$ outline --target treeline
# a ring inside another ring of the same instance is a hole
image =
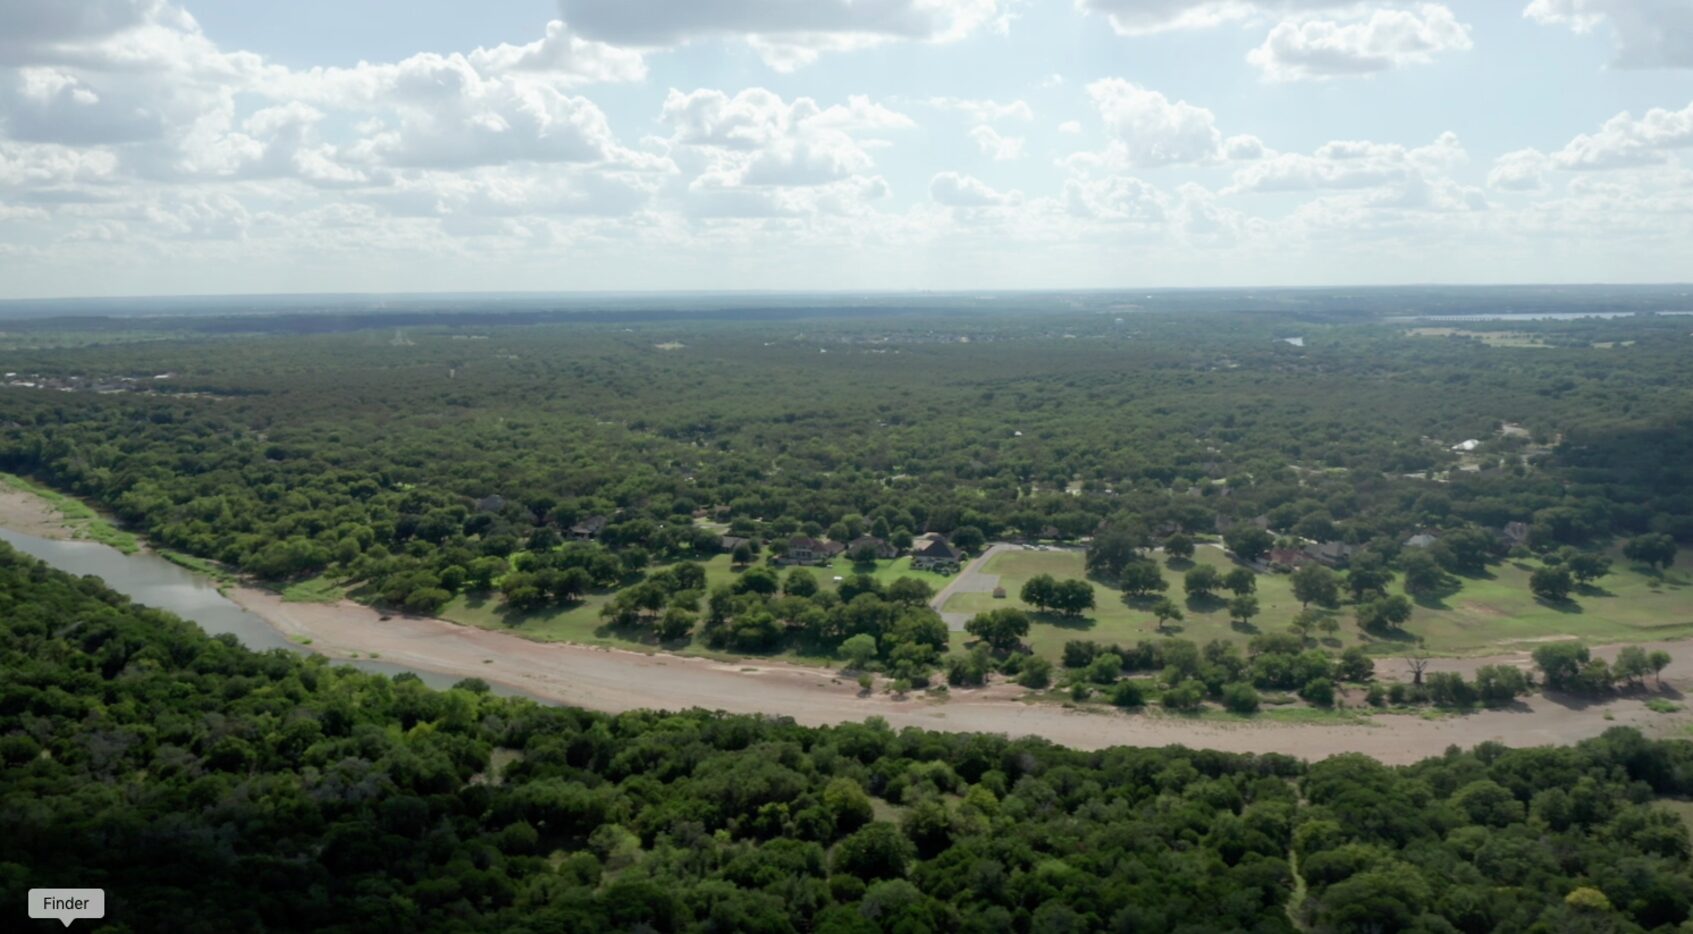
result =
[[[811,730],[780,719],[646,711],[613,717],[493,695],[476,679],[444,692],[281,652],[257,654],[0,547],[0,898],[16,906],[30,887],[75,883],[107,890],[106,930],[827,931],[1296,930],[1676,930],[1693,906],[1688,829],[1659,800],[1693,794],[1693,745],[1647,741],[1625,728],[1573,747],[1511,750],[1493,743],[1400,769],[1346,755],[1308,766],[1289,757],[1232,755],[1173,747],[1079,752],[1028,739],[891,730],[876,721]]]
[[[1264,523],[1266,534],[1367,545],[1391,562],[1408,533],[1429,529],[1451,543],[1434,554],[1449,569],[1474,564],[1465,542],[1522,520],[1533,548],[1587,547],[1620,536],[1693,540],[1693,379],[1680,364],[1687,338],[1646,319],[1612,325],[1654,335],[1621,353],[1550,349],[1510,355],[1460,342],[1408,339],[1395,329],[1278,316],[1147,315],[1117,325],[1113,317],[842,319],[807,324],[698,322],[672,329],[572,326],[419,329],[397,348],[389,332],[168,341],[20,353],[10,367],[56,374],[169,374],[170,395],[66,393],[1,388],[9,417],[0,428],[0,465],[97,501],[163,544],[277,580],[319,574],[367,582],[378,600],[425,612],[458,593],[498,583],[488,564],[555,552],[582,519],[608,518],[601,542],[627,574],[593,585],[616,588],[645,566],[714,555],[718,537],[695,524],[696,513],[764,546],[802,534],[846,541],[863,533],[898,542],[931,530],[965,541],[1017,536],[1078,540],[1109,524],[1143,540]],[[514,588],[533,606],[569,602],[573,580],[557,575]],[[1288,329],[1322,331],[1300,349],[1273,340]],[[1480,440],[1464,472],[1450,442]],[[1508,420],[1528,434],[1500,434]]]

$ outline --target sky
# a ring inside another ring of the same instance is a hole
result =
[[[1684,282],[1693,280],[1693,0],[654,0],[0,0],[0,298],[297,292],[660,290],[954,290],[1528,282]]]

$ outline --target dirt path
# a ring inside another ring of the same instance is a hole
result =
[[[981,569],[996,555],[1004,551],[1019,550],[1021,546],[1004,543],[995,543],[971,562],[931,600],[930,604],[952,631],[962,631],[972,615],[967,613],[945,612],[943,608],[948,600],[957,593],[991,593],[999,583],[999,576],[982,573]]]

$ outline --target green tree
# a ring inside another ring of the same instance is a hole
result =
[[[1423,549],[1409,549],[1399,558],[1404,575],[1404,587],[1406,592],[1414,596],[1427,597],[1435,596],[1447,589],[1449,585],[1449,577],[1434,558]]]
[[[878,646],[875,637],[865,633],[860,633],[849,637],[842,642],[838,650],[839,655],[846,660],[846,668],[853,670],[862,670],[868,668],[870,664],[878,655]]]
[[[1167,590],[1168,584],[1158,566],[1152,562],[1138,559],[1131,562],[1121,569],[1119,577],[1124,593],[1134,597],[1140,597]]]
[[[1129,524],[1114,523],[1099,531],[1088,545],[1085,556],[1085,566],[1088,572],[1109,579],[1119,578],[1126,567],[1140,558],[1139,550],[1146,546],[1146,537],[1143,531]]]
[[[1257,561],[1269,552],[1275,543],[1272,535],[1267,531],[1250,524],[1239,524],[1224,534],[1225,546],[1242,561],[1251,562]]]
[[[1330,569],[1322,565],[1313,563],[1301,567],[1292,574],[1290,581],[1295,598],[1306,608],[1313,603],[1323,606],[1333,606],[1338,602],[1339,592],[1339,577]]]
[[[1538,568],[1530,575],[1530,588],[1535,596],[1553,603],[1560,603],[1567,600],[1574,587],[1574,582],[1570,571],[1564,566]]]
[[[867,880],[903,878],[909,865],[916,856],[915,846],[895,825],[884,822],[873,822],[843,839],[835,849],[832,861],[832,870]]]
[[[1676,540],[1668,534],[1660,533],[1652,533],[1636,537],[1625,544],[1623,551],[1625,557],[1650,567],[1660,567],[1666,570],[1674,564],[1678,550]]]
[[[1663,650],[1652,650],[1648,656],[1648,664],[1653,672],[1657,684],[1661,689],[1662,685],[1661,672],[1671,664],[1672,659],[1669,653]]]
[[[1184,576],[1184,588],[1190,597],[1208,597],[1222,585],[1222,577],[1217,568],[1211,565],[1200,564],[1188,570]]]
[[[1021,588],[1020,597],[1023,602],[1044,611],[1052,607],[1056,597],[1057,581],[1052,575],[1042,573],[1030,577]]]
[[[1564,564],[1578,583],[1586,585],[1609,574],[1611,569],[1611,559],[1603,554],[1592,552],[1575,552],[1566,557]]]
[[[1233,597],[1228,604],[1228,612],[1231,620],[1246,624],[1260,612],[1259,599],[1255,596],[1247,594]]]
[[[1222,586],[1237,596],[1243,596],[1256,593],[1257,576],[1250,568],[1237,567],[1232,569],[1223,577]]]
[[[1191,559],[1195,552],[1195,544],[1192,537],[1183,532],[1176,532],[1165,539],[1164,548],[1165,553],[1170,559],[1185,560]]]
[[[1020,646],[1022,638],[1027,635],[1030,627],[1030,620],[1027,614],[1014,608],[1002,608],[978,614],[966,624],[966,631],[998,651],[1010,651]]]
[[[809,569],[797,567],[788,572],[783,583],[782,591],[789,596],[808,597],[815,596],[819,589],[819,584],[814,574]]]
[[[732,586],[736,593],[753,593],[761,595],[768,595],[776,593],[781,585],[776,572],[768,567],[752,567],[743,572],[737,577]]]
[[[1157,629],[1161,632],[1167,623],[1173,621],[1181,621],[1184,617],[1182,610],[1172,601],[1168,598],[1160,598],[1150,610],[1157,620]]]
[[[887,589],[887,599],[891,602],[907,606],[919,606],[926,605],[933,595],[933,588],[926,582],[915,578],[901,577],[892,582]]]
[[[1222,702],[1227,709],[1233,712],[1241,714],[1252,714],[1258,711],[1260,704],[1260,699],[1257,690],[1250,684],[1237,682],[1224,686],[1222,693]]]
[[[1632,684],[1639,684],[1652,669],[1647,652],[1643,647],[1631,645],[1619,649],[1612,669],[1616,675]]]

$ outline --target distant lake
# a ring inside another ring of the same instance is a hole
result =
[[[281,649],[305,655],[310,650],[287,639],[270,624],[222,595],[211,580],[149,553],[126,554],[97,542],[44,539],[0,527],[0,541],[57,569],[78,576],[94,576],[103,580],[106,586],[141,605],[168,611],[199,626],[207,635],[233,634],[244,646],[255,651]],[[461,678],[372,660],[335,660],[366,671],[390,676],[410,672],[432,687],[446,689]],[[493,684],[493,692],[509,696],[521,694]]]

